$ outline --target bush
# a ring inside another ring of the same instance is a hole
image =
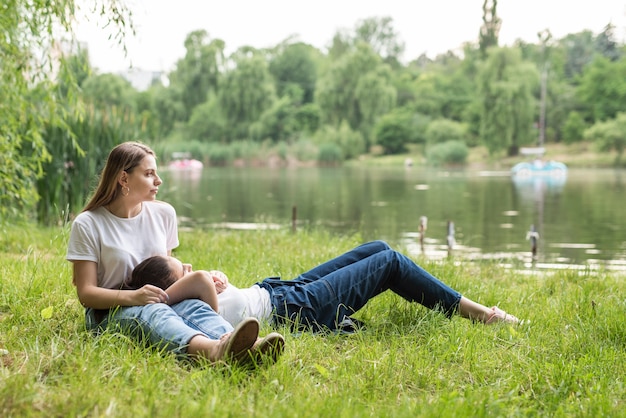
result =
[[[410,117],[406,114],[391,113],[381,117],[375,128],[375,142],[382,147],[385,154],[398,154],[406,152],[406,145],[411,135]]]
[[[428,126],[425,134],[427,143],[434,144],[443,143],[449,141],[464,141],[465,138],[466,128],[463,124],[449,119],[440,119],[431,122]]]
[[[306,139],[299,139],[293,146],[293,151],[296,158],[300,161],[312,161],[316,159],[319,155],[319,150],[317,146],[310,140]]]
[[[463,164],[466,162],[469,151],[467,145],[462,141],[454,140],[456,141],[448,141],[430,146],[428,148],[426,152],[426,156],[428,163],[432,165],[455,164]]]
[[[346,121],[343,121],[338,129],[331,126],[326,126],[318,131],[315,136],[316,143],[323,145],[327,143],[331,143],[338,146],[344,159],[349,159],[354,158],[362,154],[365,150],[365,141],[362,135],[358,132],[352,130]]]
[[[563,138],[565,143],[569,144],[581,141],[583,140],[584,131],[586,127],[583,117],[579,113],[574,111],[569,114],[563,128]]]
[[[233,150],[230,146],[218,144],[211,144],[208,148],[208,156],[209,164],[213,166],[224,166],[229,164],[233,159]]]
[[[318,162],[323,165],[337,165],[343,161],[343,154],[341,148],[337,144],[328,142],[321,145],[319,149]]]
[[[233,158],[240,158],[248,160],[256,157],[261,154],[261,144],[257,142],[249,140],[243,140],[241,141],[236,141],[232,142],[230,146],[232,153]]]

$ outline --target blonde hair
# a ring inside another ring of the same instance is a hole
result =
[[[129,141],[120,144],[113,148],[108,155],[105,166],[101,174],[98,185],[93,195],[83,209],[83,211],[90,211],[109,204],[115,200],[121,193],[121,187],[118,183],[118,178],[122,171],[129,173],[149,154],[156,158],[154,151],[146,145],[139,142]]]

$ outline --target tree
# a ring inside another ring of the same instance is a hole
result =
[[[386,113],[395,106],[396,98],[396,92],[391,80],[391,71],[388,65],[384,64],[379,56],[373,52],[369,45],[360,42],[356,50],[338,59],[320,79],[316,93],[316,101],[320,107],[323,122],[337,127],[344,121],[348,122],[350,128],[361,133],[369,145],[372,138],[372,130],[378,118]]]
[[[214,97],[194,108],[191,116],[185,130],[186,137],[203,142],[209,142],[220,143],[224,142],[227,135],[226,119],[222,113],[217,98]]]
[[[581,115],[577,112],[573,111],[569,115],[563,127],[564,142],[570,144],[582,140],[585,129],[585,124],[584,120]]]
[[[619,48],[618,43],[615,39],[614,31],[615,27],[613,24],[609,23],[604,29],[596,38],[595,42],[598,50],[602,55],[611,61],[615,61],[624,55]]]
[[[182,100],[182,94],[177,86],[172,86],[166,87],[162,85],[154,85],[147,90],[151,93],[152,107],[158,126],[157,130],[159,137],[165,137],[173,131],[177,121],[185,120],[186,111],[185,106]]]
[[[593,33],[587,30],[579,33],[571,34],[567,35],[558,42],[558,46],[565,51],[565,55],[563,67],[564,75],[569,79],[573,79],[583,72],[584,68],[592,61],[597,53]]]
[[[498,40],[499,32],[502,23],[500,18],[497,15],[497,0],[484,0],[482,8],[483,10],[483,24],[480,29],[479,38],[479,47],[483,58],[486,58],[489,48],[498,46]]]
[[[355,30],[355,43],[364,42],[371,46],[373,51],[384,59],[388,64],[398,64],[405,50],[405,44],[399,38],[399,34],[393,27],[393,19],[390,17],[374,17],[362,20],[358,22]]]
[[[60,42],[60,37],[66,35],[72,38],[72,24],[79,18],[75,13],[78,9],[76,0],[64,0],[40,2],[15,0],[3,3],[0,18],[0,88],[3,97],[0,106],[0,215],[7,215],[12,208],[14,213],[18,213],[16,209],[29,207],[38,199],[34,181],[43,176],[43,164],[51,159],[43,133],[47,126],[54,125],[67,130],[66,113],[71,108],[60,102],[59,89],[54,82],[59,62],[58,57],[66,53],[67,48],[75,46],[75,42]],[[122,42],[125,31],[133,29],[128,10],[120,1],[95,0],[92,7],[111,25],[109,29],[116,40]],[[66,80],[64,95],[66,101],[75,99],[76,80]]]
[[[171,85],[179,89],[185,112],[183,120],[188,120],[194,108],[207,100],[209,92],[217,93],[221,74],[224,69],[224,56],[225,42],[219,39],[210,40],[208,33],[204,30],[198,30],[190,33],[186,38],[184,43],[186,51],[185,57],[178,61],[175,69],[170,76]]]
[[[267,62],[259,51],[252,48],[244,47],[235,52],[232,57],[234,68],[225,73],[222,86],[218,95],[221,110],[225,117],[227,124],[230,128],[228,141],[248,139],[250,125],[258,120],[265,111],[270,108],[276,99],[275,89],[272,77],[269,71]]]
[[[412,135],[411,114],[405,111],[393,111],[380,118],[375,128],[375,135],[376,143],[382,147],[385,154],[397,154],[406,152],[406,144],[409,143]]]
[[[438,120],[431,121],[426,130],[425,135],[427,143],[431,145],[443,143],[449,141],[454,141],[465,142],[465,135],[466,129],[464,125],[455,121],[447,119],[438,119]]]
[[[124,110],[134,110],[135,106],[137,92],[131,84],[125,79],[118,75],[108,73],[104,74],[100,74],[89,77],[82,84],[83,96],[88,102],[99,108],[112,107],[117,107]]]
[[[347,54],[354,52],[358,45],[362,43],[369,45],[371,50],[394,68],[400,68],[400,61],[405,49],[405,43],[399,39],[399,34],[393,27],[393,19],[390,17],[374,17],[357,21],[353,32],[343,30],[337,31],[332,40],[328,55],[331,60],[335,60]]]
[[[481,99],[481,137],[491,154],[506,149],[509,155],[516,155],[520,146],[531,142],[533,134],[532,125],[535,113],[535,103],[532,96],[533,87],[537,85],[538,77],[536,68],[531,64],[522,62],[520,50],[509,48],[495,48],[490,51],[487,60],[481,67],[478,74],[478,93]]]
[[[581,101],[585,108],[584,116],[587,121],[592,123],[614,118],[618,112],[624,110],[626,99],[626,57],[622,58],[618,61],[613,62],[604,57],[597,57],[584,71],[580,79],[580,83],[576,92],[579,100]]]
[[[302,92],[301,103],[309,103],[313,101],[317,76],[317,71],[316,64],[312,56],[315,50],[311,46],[301,43],[288,45],[269,62],[269,71],[273,75],[276,82],[276,90],[279,98],[288,93],[290,88],[297,86]]]
[[[619,165],[626,146],[626,113],[623,112],[618,114],[616,118],[608,121],[597,123],[585,131],[584,135],[586,140],[595,141],[601,151],[608,151],[615,150],[617,153],[615,164]]]

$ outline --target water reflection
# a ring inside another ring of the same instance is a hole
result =
[[[342,233],[359,233],[363,240],[382,239],[404,246],[410,253],[437,260],[448,257],[449,222],[454,224],[454,245],[451,256],[474,261],[491,260],[524,268],[605,268],[623,270],[626,258],[626,221],[622,214],[626,196],[621,172],[594,170],[570,170],[567,179],[533,178],[512,180],[508,172],[442,171],[412,168],[333,168],[323,169],[205,168],[199,176],[165,172],[160,197],[176,206],[182,227],[226,228],[230,229],[293,228],[319,227]],[[531,241],[527,237],[531,225],[535,226],[539,238],[534,258]],[[428,217],[428,229],[420,236],[420,217]]]

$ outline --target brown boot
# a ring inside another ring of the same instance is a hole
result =
[[[285,341],[283,336],[275,331],[262,338],[258,338],[250,350],[250,355],[251,359],[256,365],[267,364],[274,364],[282,354],[284,350]]]
[[[249,356],[249,353],[258,338],[259,328],[259,323],[257,319],[252,317],[246,318],[235,327],[234,331],[229,334],[225,334],[220,340],[214,361],[238,362],[242,360],[246,360]]]

